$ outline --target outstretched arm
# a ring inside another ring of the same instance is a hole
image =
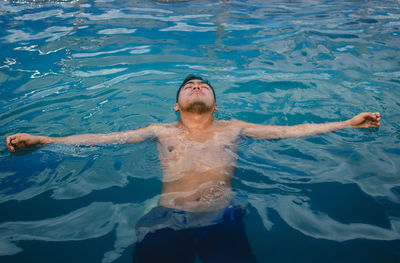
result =
[[[240,121],[238,125],[242,128],[242,134],[248,138],[261,139],[276,139],[296,137],[301,137],[310,136],[322,133],[332,132],[340,129],[349,128],[356,128],[356,129],[373,127],[378,129],[380,125],[380,113],[375,113],[365,112],[357,115],[351,119],[344,121],[319,124],[302,124],[291,126],[281,126],[259,125]]]
[[[156,138],[160,129],[162,128],[162,125],[155,124],[135,130],[134,130],[104,134],[84,134],[62,137],[36,136],[24,133],[20,133],[9,136],[6,139],[6,145],[10,152],[14,152],[18,149],[33,147],[42,144],[52,144],[56,143],[63,144],[86,145],[108,144],[119,143],[136,143],[152,138]]]

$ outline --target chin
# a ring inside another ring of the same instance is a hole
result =
[[[213,107],[212,105],[208,105],[202,101],[195,101],[191,103],[185,109],[185,111],[195,113],[200,113],[198,114],[205,113],[211,111],[213,111]]]

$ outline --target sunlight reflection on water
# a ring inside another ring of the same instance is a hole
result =
[[[268,238],[268,232],[285,224],[302,235],[316,239],[336,241],[381,240],[399,242],[399,140],[399,98],[400,76],[399,59],[400,13],[397,1],[362,2],[296,1],[277,1],[269,3],[258,1],[129,1],[122,2],[108,1],[4,1],[0,3],[0,36],[2,52],[0,59],[0,131],[3,137],[18,132],[59,136],[82,133],[110,132],[138,128],[151,123],[177,121],[177,116],[173,112],[176,90],[185,74],[196,72],[208,78],[216,89],[219,119],[236,118],[255,123],[279,125],[344,120],[362,111],[380,111],[383,117],[383,124],[379,131],[360,131],[348,130],[306,138],[266,142],[260,141],[244,141],[240,143],[237,168],[233,181],[238,203],[243,203],[252,209],[248,220],[252,222],[263,221],[256,234],[249,231],[249,239]],[[99,238],[116,231],[111,248],[102,252],[104,262],[116,261],[135,241],[134,226],[137,220],[157,202],[161,180],[161,171],[155,146],[148,142],[137,145],[82,147],[55,145],[10,155],[4,145],[0,152],[0,255],[22,255],[25,241],[74,241]],[[293,253],[302,262],[307,262],[314,249],[306,247],[303,253]],[[31,206],[46,210],[41,216],[23,212]],[[348,203],[354,202],[354,216],[339,195],[349,197]],[[256,244],[255,253],[268,260],[268,255]],[[388,249],[392,259],[399,259],[397,251]],[[108,195],[114,189],[132,192]],[[328,250],[331,243],[322,243]],[[318,206],[321,198],[326,205]],[[121,260],[130,261],[125,254]]]

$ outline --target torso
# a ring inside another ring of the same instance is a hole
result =
[[[163,171],[163,187],[160,201],[160,205],[173,208],[189,211],[206,211],[219,209],[228,205],[232,200],[231,178],[232,178],[236,161],[237,142],[240,129],[232,125],[232,121],[214,121],[213,125],[206,132],[198,133],[190,133],[186,130],[178,123],[166,124],[162,130],[158,135],[158,146],[161,164]]]

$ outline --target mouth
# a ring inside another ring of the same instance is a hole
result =
[[[203,92],[199,91],[194,91],[190,94],[193,96],[197,96],[204,95]]]

